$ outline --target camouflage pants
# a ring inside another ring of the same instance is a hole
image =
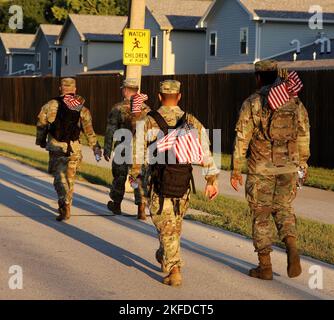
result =
[[[125,187],[129,170],[129,165],[125,164],[124,164],[119,165],[114,162],[112,164],[112,169],[113,181],[110,188],[110,199],[117,203],[121,203],[123,200],[125,192]],[[137,205],[146,203],[142,186],[139,186],[139,188],[134,190],[135,200],[135,204]]]
[[[189,192],[180,200],[166,198],[163,202],[163,206],[161,208],[161,202],[159,196],[153,192],[150,200],[149,207],[152,220],[158,232],[160,245],[158,251],[158,255],[165,269],[169,272],[174,267],[180,267],[184,265],[181,259],[180,246],[183,219],[189,206]]]
[[[297,237],[296,226],[296,217],[292,207],[292,203],[296,196],[296,183],[297,175],[293,173],[273,176],[255,175],[249,175],[246,184],[246,193],[253,219],[253,241],[256,252],[266,253],[272,251],[271,247],[273,234],[272,225],[270,220],[272,215],[280,238],[283,241],[285,237],[290,236]]]
[[[54,186],[56,191],[58,195],[58,199],[60,203],[64,203],[70,205],[72,205],[74,186],[77,169],[78,169],[82,160],[82,156],[81,152],[73,154],[69,157],[61,153],[50,152],[49,165],[49,173],[54,176]]]

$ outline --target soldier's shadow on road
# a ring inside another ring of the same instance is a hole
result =
[[[12,196],[28,203],[35,208],[40,215],[31,217],[25,212],[18,212],[69,236],[129,266],[133,266],[151,276],[153,279],[160,280],[160,276],[143,267],[137,264],[139,263],[145,265],[152,270],[159,271],[156,266],[136,255],[91,234],[73,226],[65,223],[60,223],[54,220],[55,216],[51,213],[56,213],[56,209],[47,204],[19,192],[11,188]],[[74,201],[74,206],[80,209],[90,212],[94,215],[104,216],[108,220],[142,234],[148,235],[157,240],[157,233],[154,227],[145,223],[132,219],[124,219],[124,217],[116,217],[108,215],[106,207],[99,202],[81,195],[75,194]],[[248,270],[255,266],[248,262],[198,244],[190,240],[182,239],[182,248],[223,264],[243,274],[248,275]],[[49,182],[36,179],[32,177],[25,177],[19,181],[12,179],[11,184],[30,192],[38,194],[54,201],[56,196],[52,186]],[[20,210],[8,199],[0,200],[1,203],[15,210]],[[19,173],[12,169],[0,164],[0,169],[4,170],[9,174],[13,174],[17,175]],[[53,219],[45,219],[46,216]],[[0,185],[2,187],[9,188]]]
[[[129,267],[135,268],[157,281],[161,281],[161,276],[157,273],[160,269],[146,260],[118,246],[90,233],[80,229],[72,225],[64,223],[60,223],[55,220],[54,209],[50,206],[42,202],[0,183],[1,204],[32,220],[51,228],[69,237],[74,239],[99,252]]]

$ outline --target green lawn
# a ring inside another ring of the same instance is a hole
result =
[[[306,183],[307,186],[313,187],[321,189],[334,191],[334,169],[330,169],[318,168],[310,167],[309,172],[309,177]],[[36,130],[35,126],[9,122],[0,120],[0,130],[9,131],[9,132],[18,133],[22,134],[36,136]],[[221,166],[222,170],[230,170],[231,162],[231,155],[225,154],[221,154]],[[98,136],[98,139],[101,146],[105,145],[104,144],[104,136]],[[86,140],[84,136],[82,136],[81,140],[83,144],[87,144]],[[246,163],[243,172],[245,173],[247,169]]]
[[[188,218],[195,220],[243,235],[249,237],[251,236],[251,217],[246,202],[236,200],[223,196],[219,196],[217,200],[213,202],[207,202],[202,192],[192,196],[190,207],[208,213],[208,215],[189,215]],[[300,217],[298,224],[300,251],[304,254],[323,261],[334,264],[334,226],[301,218]],[[46,172],[47,166],[48,156],[46,152],[37,152],[30,149],[17,147],[9,144],[0,143],[0,155],[10,158],[12,158]],[[78,177],[89,182],[106,186],[110,185],[111,177],[111,170],[83,163],[80,169]],[[275,244],[282,245],[276,238]]]

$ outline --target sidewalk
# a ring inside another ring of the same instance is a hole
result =
[[[314,188],[304,187],[298,194],[297,198],[294,203],[294,206],[297,216],[301,216],[318,221],[331,224],[334,224],[334,192],[317,189]],[[35,137],[23,135],[2,131],[0,131],[0,141],[26,148],[30,148],[37,151],[41,151],[42,149],[35,145]],[[232,197],[238,200],[245,200],[245,194],[244,187],[238,194],[230,187],[229,182],[230,173],[222,170],[219,179],[220,194]],[[84,162],[96,165],[100,167],[105,167],[109,168],[111,164],[104,161],[104,160],[97,164],[92,151],[87,147],[83,145],[83,152]],[[202,170],[198,167],[194,167],[194,176],[197,190],[204,190],[205,184],[205,180],[202,174]],[[244,181],[246,180],[244,176]]]

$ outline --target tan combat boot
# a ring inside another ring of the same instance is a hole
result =
[[[112,213],[116,215],[120,215],[122,214],[121,207],[121,203],[117,203],[113,201],[109,201],[107,205],[108,208]]]
[[[286,244],[288,263],[287,272],[289,277],[292,278],[298,277],[300,274],[301,276],[302,270],[296,242],[296,238],[291,236],[289,236],[284,239],[285,244]]]
[[[182,278],[180,268],[178,267],[174,267],[170,272],[170,274],[162,280],[165,285],[168,285],[174,287],[181,286],[182,282]]]
[[[145,211],[146,205],[144,204],[139,204],[138,207],[137,219],[140,220],[141,220],[145,221],[146,219],[146,215]]]
[[[260,253],[258,254],[259,262],[259,266],[256,268],[250,270],[249,273],[250,276],[256,278],[264,280],[273,280],[272,263],[271,265],[270,253]]]

